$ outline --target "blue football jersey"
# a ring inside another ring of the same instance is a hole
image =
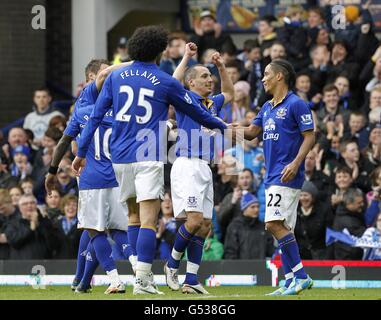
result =
[[[299,189],[302,187],[304,180],[304,161],[300,166],[297,174],[294,179],[286,183],[281,183],[282,171],[284,167],[295,159],[304,140],[302,132],[314,129],[314,125],[312,115],[310,110],[306,103],[290,90],[281,103],[273,106],[271,101],[268,101],[264,104],[256,118],[253,120],[253,124],[262,127],[263,133],[263,143],[266,171],[265,182],[266,188],[275,185]]]
[[[99,94],[98,90],[97,89],[95,81],[92,81],[92,82],[84,87],[75,103],[75,107],[81,107],[90,105],[94,105],[96,101]]]
[[[112,128],[112,122],[113,118],[111,112],[108,112],[104,117],[99,127],[95,132],[93,137],[89,145],[88,151],[86,155],[86,165],[81,174],[79,181],[79,188],[80,190],[113,188],[118,186],[112,166],[109,148],[110,139]],[[64,133],[64,134],[74,138],[80,135],[85,127],[95,105],[80,106],[82,105],[76,105],[70,121]]]
[[[159,69],[156,64],[136,61],[129,66],[115,70],[106,79],[88,123],[79,140],[78,156],[83,158],[86,154],[88,146],[96,129],[106,113],[112,110],[114,117],[111,139],[111,153],[113,163],[129,163],[145,161],[164,161],[167,148],[166,129],[165,123],[168,117],[168,108],[170,104],[208,128],[224,130],[226,125],[199,106],[199,101],[195,101],[178,81]]]
[[[179,110],[176,110],[176,118],[178,130],[178,135],[176,145],[176,156],[188,157],[189,158],[195,157],[210,162],[213,158],[215,149],[214,140],[215,142],[214,132],[206,128]],[[218,115],[224,103],[224,95],[222,94],[209,97],[206,99],[191,91],[188,91],[189,96],[191,96],[193,100],[198,101],[200,107],[215,117]]]

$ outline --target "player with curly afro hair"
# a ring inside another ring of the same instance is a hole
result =
[[[144,62],[150,62],[158,60],[162,52],[166,49],[168,42],[168,37],[169,33],[163,26],[157,25],[147,26],[137,28],[130,39],[128,43],[128,51],[131,58],[133,60]]]

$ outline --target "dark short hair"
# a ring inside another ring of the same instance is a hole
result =
[[[231,61],[227,63],[226,62],[225,68],[236,68],[240,73],[240,67],[237,61]]]
[[[35,95],[37,91],[45,91],[50,97],[51,95],[50,90],[46,87],[40,87],[34,90],[34,95]]]
[[[92,59],[87,65],[85,68],[85,70],[86,82],[89,78],[89,74],[92,73],[97,74],[99,71],[102,64],[111,65],[111,64],[108,60],[102,59]]]
[[[166,48],[168,43],[168,31],[162,26],[145,26],[136,29],[128,43],[128,51],[131,59],[144,62],[150,62],[156,60],[160,55]]]
[[[242,170],[242,174],[244,172],[249,172],[252,178],[254,178],[254,174],[252,170],[249,168],[245,168]]]
[[[323,92],[323,96],[326,92],[337,91],[335,92],[339,93],[339,91],[337,87],[333,84],[328,84],[324,86],[322,92]]]
[[[279,72],[283,74],[285,81],[285,82],[290,89],[294,86],[296,78],[296,74],[294,69],[290,62],[284,59],[274,59],[270,64],[273,69],[277,74]]]
[[[243,50],[249,52],[255,48],[260,48],[259,42],[257,40],[251,39],[247,39],[249,40],[245,40],[243,44]]]
[[[335,176],[336,175],[340,173],[348,174],[348,175],[352,176],[352,169],[351,169],[347,166],[343,165],[338,167],[337,168],[335,172]]]

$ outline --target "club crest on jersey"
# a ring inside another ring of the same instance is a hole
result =
[[[197,205],[197,200],[195,196],[191,196],[189,197],[188,198],[188,207],[196,207]]]
[[[287,108],[283,107],[282,107],[278,109],[276,113],[276,118],[281,119],[285,119],[287,112]]]
[[[279,210],[277,208],[273,215],[276,216],[281,216],[281,214]]]
[[[192,104],[192,100],[188,94],[187,92],[184,97],[184,98],[188,104]]]
[[[305,115],[301,115],[301,121],[303,125],[309,125],[313,123],[312,115],[310,114],[303,114]]]
[[[264,131],[274,131],[276,127],[275,122],[272,118],[269,118],[266,122],[264,127]]]

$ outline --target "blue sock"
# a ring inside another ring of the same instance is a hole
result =
[[[278,240],[279,246],[282,251],[282,257],[284,254],[286,263],[288,262],[288,264],[296,278],[305,279],[308,277],[304,270],[301,260],[297,243],[294,235],[291,233]]]
[[[96,255],[92,242],[89,242],[89,244],[87,248],[86,261],[84,273],[81,282],[81,286],[84,288],[89,288],[91,283],[91,280],[99,264],[99,262],[97,258],[96,259]]]
[[[111,256],[112,252],[112,249],[105,233],[101,233],[92,238],[91,242],[94,248],[96,256],[100,264],[105,271],[108,272],[112,270],[116,269],[115,261],[113,260]]]
[[[193,236],[193,237],[188,245],[187,250],[187,254],[188,260],[187,264],[186,277],[184,283],[192,285],[196,285],[199,283],[198,280],[197,275],[200,263],[201,263],[203,251],[203,248],[205,240],[204,238],[197,236]]]
[[[148,264],[152,264],[153,261],[155,256],[156,248],[156,233],[153,229],[149,228],[141,227],[139,233],[136,249],[137,250],[138,262],[142,262]]]
[[[90,237],[87,230],[84,230],[81,235],[79,245],[77,259],[77,264],[75,276],[75,280],[80,281],[82,278],[84,273],[86,260],[86,250],[90,241]]]
[[[122,252],[125,259],[129,259],[130,256],[133,255],[133,251],[131,246],[128,243],[128,239],[127,232],[119,230],[114,230],[111,232],[111,236],[114,241],[121,251]]]
[[[287,287],[288,288],[292,281],[293,277],[293,273],[288,261],[286,255],[281,252],[281,256],[282,266],[285,276],[285,287]]]
[[[175,241],[172,251],[171,255],[168,261],[168,267],[174,269],[178,269],[180,264],[180,260],[191,239],[193,238],[193,235],[186,230],[185,225],[184,223],[178,230]]]
[[[140,225],[129,225],[127,234],[128,236],[128,242],[130,245],[132,249],[133,255],[137,256],[137,251],[136,249],[137,245],[138,234],[139,236]]]

